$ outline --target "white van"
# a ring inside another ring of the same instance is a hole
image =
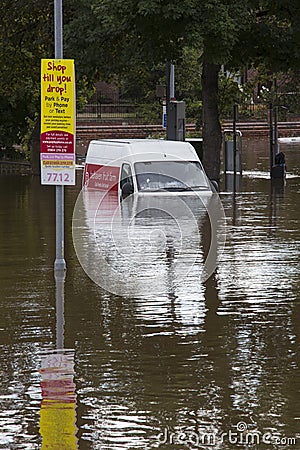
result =
[[[219,209],[218,196],[213,194],[213,190],[194,149],[192,145],[187,142],[155,140],[106,140],[92,141],[88,149],[83,177],[83,187],[77,200],[73,218],[73,241],[77,255],[82,266],[91,279],[105,289],[118,295],[147,298],[152,291],[161,295],[168,295],[169,289],[181,282],[186,295],[190,288],[197,280],[203,269],[202,257],[204,246],[201,239],[207,227],[207,218],[218,217],[213,211]],[[213,255],[215,248],[214,244],[209,247]],[[213,224],[208,232],[213,237]]]
[[[151,193],[157,195],[172,194],[189,195],[194,194],[209,195],[213,192],[211,184],[206,174],[193,146],[188,142],[145,139],[121,139],[119,140],[94,140],[90,142],[86,157],[83,179],[83,186],[100,191],[118,194],[118,198],[123,198],[131,194],[136,193],[143,196]]]

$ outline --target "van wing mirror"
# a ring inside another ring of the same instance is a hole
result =
[[[132,194],[133,194],[134,190],[134,189],[131,183],[129,182],[125,182],[122,187],[122,197],[124,198]]]

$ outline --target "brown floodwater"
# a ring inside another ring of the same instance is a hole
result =
[[[95,449],[99,450],[164,449],[300,449],[300,229],[300,146],[295,144],[280,148],[286,155],[288,174],[284,183],[271,183],[269,176],[269,147],[267,141],[244,141],[243,146],[243,175],[234,193],[222,185],[220,197],[226,216],[226,227],[221,223],[220,233],[227,236],[225,246],[216,257],[216,269],[205,282],[199,275],[203,267],[210,232],[205,212],[197,217],[198,230],[188,229],[185,222],[171,221],[162,214],[137,215],[135,221],[129,220],[131,237],[124,248],[118,244],[114,251],[102,224],[81,247],[88,257],[91,273],[101,273],[99,284],[94,283],[80,264],[72,241],[72,215],[80,189],[81,171],[77,172],[77,185],[65,189],[65,252],[67,271],[65,280],[54,279],[53,266],[55,255],[55,194],[53,186],[41,186],[38,178],[25,176],[0,176],[1,221],[0,267],[0,449]],[[108,250],[109,270],[94,257],[100,248]],[[107,278],[110,292],[101,287]],[[111,267],[119,274],[111,277]],[[200,242],[192,241],[199,234]]]

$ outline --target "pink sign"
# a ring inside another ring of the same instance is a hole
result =
[[[40,149],[41,153],[74,153],[74,135],[70,133],[57,130],[59,131],[48,131],[41,134],[40,143]]]

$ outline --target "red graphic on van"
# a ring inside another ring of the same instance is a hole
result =
[[[84,171],[84,186],[90,188],[99,190],[105,192],[114,191],[118,191],[118,187],[119,177],[120,168],[115,166],[106,166],[95,164],[90,164],[86,163]]]

